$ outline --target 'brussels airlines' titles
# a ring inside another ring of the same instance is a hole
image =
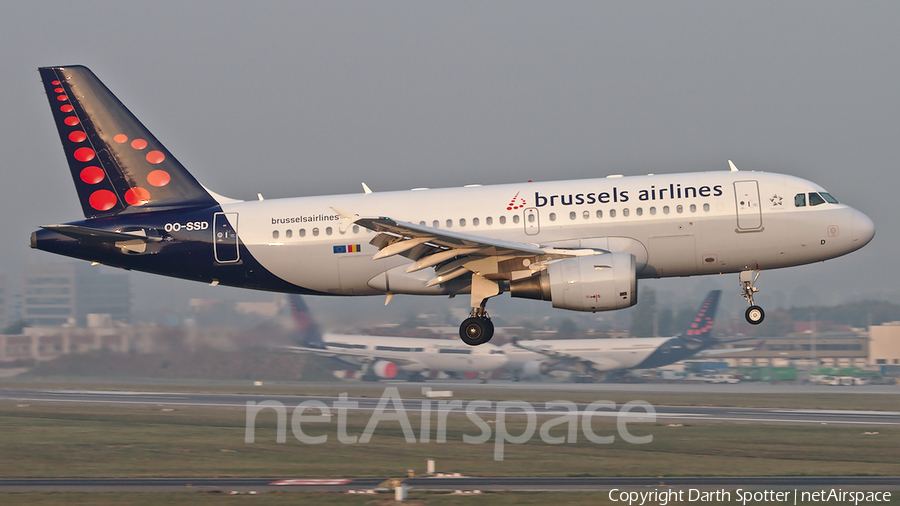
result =
[[[576,205],[583,205],[615,203],[627,203],[630,199],[629,190],[620,190],[615,186],[609,191],[572,194],[551,195],[545,196],[535,191],[535,207],[556,206],[558,202],[562,206]],[[723,195],[722,185],[692,187],[688,186],[682,188],[681,184],[670,183],[667,187],[658,188],[654,185],[647,189],[642,189],[637,192],[639,201],[676,200],[703,197],[719,197]]]

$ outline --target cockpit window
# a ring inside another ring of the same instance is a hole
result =
[[[795,196],[795,207],[805,207],[806,205],[806,196],[804,193],[800,193],[796,195]]]
[[[824,192],[821,192],[820,195],[824,198],[826,202],[830,203],[837,204],[838,202],[835,198],[828,193]]]
[[[824,198],[815,192],[809,192],[809,206],[815,206],[820,205],[825,203]]]

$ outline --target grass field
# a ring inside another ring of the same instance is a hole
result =
[[[602,383],[596,391],[575,391],[517,390],[482,388],[474,389],[453,388],[454,398],[464,400],[487,399],[496,401],[507,400],[521,400],[538,403],[561,399],[582,403],[607,400],[621,404],[635,400],[642,400],[655,405],[749,407],[759,408],[828,409],[899,411],[898,395],[847,393],[810,394],[780,393],[767,394],[691,393],[651,393],[602,391]],[[421,387],[430,385],[403,383],[399,384],[343,383],[306,385],[302,383],[286,385],[268,384],[253,386],[251,382],[167,383],[131,383],[54,379],[45,379],[40,381],[0,380],[0,388],[28,388],[76,390],[160,391],[173,392],[226,393],[261,395],[290,395],[335,396],[345,392],[351,397],[381,397],[386,386],[397,386],[403,399],[422,398]]]
[[[426,459],[435,458],[439,471],[486,476],[556,476],[815,475],[900,475],[900,429],[879,429],[880,435],[863,435],[866,429],[829,426],[790,426],[708,423],[671,427],[661,423],[628,424],[634,435],[653,435],[652,443],[640,445],[626,443],[618,437],[612,445],[590,443],[580,436],[576,443],[545,445],[537,434],[523,445],[505,445],[504,461],[494,462],[494,439],[479,445],[461,443],[464,434],[476,436],[481,430],[462,414],[449,417],[446,444],[434,443],[436,420],[432,417],[431,443],[407,443],[397,422],[382,422],[368,444],[342,444],[337,441],[336,422],[306,426],[311,435],[328,434],[328,443],[317,445],[304,444],[294,438],[288,426],[286,443],[277,443],[275,411],[267,410],[258,415],[255,443],[244,443],[246,411],[235,408],[190,408],[170,410],[156,406],[130,406],[38,404],[20,405],[7,402],[0,405],[0,475],[7,477],[132,477],[140,476],[351,477],[404,477],[409,469],[422,474]],[[369,413],[349,413],[347,434],[361,435],[369,419]],[[593,428],[598,435],[616,435],[615,421],[594,421]],[[510,435],[524,432],[524,420],[508,420]],[[409,416],[414,432],[419,435],[419,416]],[[551,434],[563,435],[564,427],[557,427]]]

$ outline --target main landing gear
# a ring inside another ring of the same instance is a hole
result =
[[[460,337],[464,343],[471,346],[475,346],[486,343],[492,338],[494,331],[494,326],[483,306],[479,308],[474,308],[467,319],[462,322],[459,333]]]
[[[472,310],[468,318],[461,323],[459,334],[461,339],[466,345],[475,346],[486,343],[494,336],[494,326],[485,308],[488,299],[500,293],[500,288],[497,282],[485,278],[480,274],[473,272],[471,290],[471,304]]]
[[[755,305],[754,300],[754,293],[760,291],[754,285],[759,276],[762,271],[756,270],[749,270],[740,272],[740,280],[742,287],[742,296],[748,301],[748,307],[745,313],[745,317],[748,323],[755,325],[761,324],[765,317],[765,311],[759,306]]]

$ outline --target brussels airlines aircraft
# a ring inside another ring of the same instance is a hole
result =
[[[347,364],[364,372],[363,380],[394,379],[400,370],[407,373],[409,381],[424,381],[423,373],[432,372],[467,373],[480,373],[483,382],[487,382],[487,373],[504,366],[508,358],[500,348],[492,344],[487,344],[473,348],[458,341],[440,339],[361,335],[322,334],[310,318],[307,306],[300,295],[289,295],[296,328],[299,332],[302,346],[289,347],[288,350],[299,353],[310,353],[340,361],[346,369]]]
[[[603,377],[607,372],[629,369],[644,369],[660,367],[677,362],[698,354],[730,353],[742,350],[724,349],[709,350],[716,345],[749,339],[745,338],[720,340],[712,336],[713,323],[721,291],[715,290],[708,294],[688,328],[677,337],[606,339],[576,339],[513,341],[500,347],[509,358],[506,368],[516,372],[517,376],[535,377],[555,371],[576,371],[579,378]]]
[[[551,301],[554,308],[596,312],[630,307],[637,302],[637,279],[738,272],[750,323],[761,323],[765,313],[754,303],[755,283],[761,270],[800,265],[841,256],[864,246],[874,236],[874,224],[865,214],[839,202],[813,182],[785,175],[732,170],[728,171],[622,177],[374,193],[365,185],[362,194],[247,201],[225,198],[203,187],[86,67],[41,67],[40,72],[86,220],[42,227],[30,237],[34,248],[107,265],[216,284],[289,293],[325,295],[450,295],[470,293],[471,315],[460,326],[460,337],[471,346],[489,341],[494,329],[485,308],[488,299],[509,290],[511,296]]]

